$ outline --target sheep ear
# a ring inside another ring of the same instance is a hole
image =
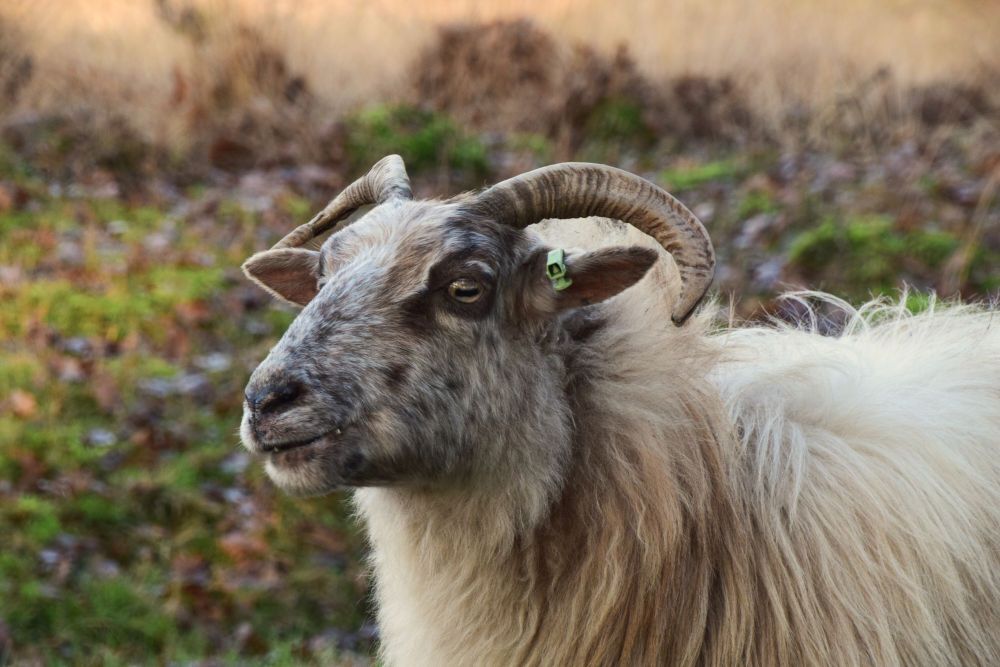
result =
[[[244,262],[242,269],[248,278],[277,298],[296,305],[305,306],[318,292],[317,284],[319,269],[319,252],[301,248],[284,248],[256,253]]]
[[[549,315],[601,302],[618,294],[640,280],[657,260],[658,254],[654,249],[638,246],[604,248],[593,251],[564,251],[560,267],[558,251],[555,255],[547,248],[534,251],[521,268],[522,286],[522,308],[525,315]]]

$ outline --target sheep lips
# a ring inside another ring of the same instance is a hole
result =
[[[321,479],[326,492],[342,486],[368,486],[384,480],[363,450],[363,435],[356,426],[345,426],[327,432],[317,437],[261,447],[261,454],[264,458],[270,475],[277,485],[291,492],[301,485],[302,478]]]

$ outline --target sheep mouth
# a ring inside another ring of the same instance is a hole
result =
[[[342,436],[347,427],[345,426],[339,426],[315,436],[294,440],[290,440],[277,443],[261,444],[261,452],[273,456],[327,442],[334,440]]]
[[[290,441],[274,444],[262,445],[262,452],[266,454],[276,454],[309,446],[325,438],[329,433],[306,439]]]

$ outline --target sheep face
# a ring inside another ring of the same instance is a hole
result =
[[[328,238],[319,251],[290,247],[258,253],[245,264],[248,275],[273,294],[304,308],[249,380],[240,435],[246,448],[263,458],[268,475],[285,491],[301,495],[325,493],[340,486],[405,485],[435,486],[495,475],[500,469],[556,467],[570,439],[564,363],[559,344],[585,305],[598,303],[637,282],[657,258],[654,251],[640,247],[608,248],[590,253],[567,251],[565,263],[573,284],[558,290],[546,274],[547,251],[530,230],[518,230],[467,212],[461,202],[419,202],[395,200],[375,207],[358,221]]]

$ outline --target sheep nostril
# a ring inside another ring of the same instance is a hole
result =
[[[298,399],[304,392],[304,388],[301,383],[294,381],[265,386],[253,391],[248,391],[245,396],[247,403],[250,408],[252,417],[258,418],[261,416],[280,412],[286,409]]]

